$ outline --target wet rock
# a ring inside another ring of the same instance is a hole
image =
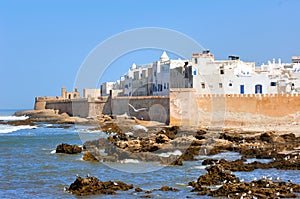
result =
[[[160,134],[164,134],[165,135],[170,139],[172,140],[175,139],[176,136],[179,129],[179,127],[177,126],[173,126],[171,127],[165,127],[161,130]]]
[[[188,185],[193,186],[197,189],[202,188],[202,186],[207,186],[220,185],[225,182],[238,183],[239,181],[239,179],[234,175],[230,172],[225,170],[221,165],[215,165],[207,168],[205,169],[209,172],[207,174],[203,175],[198,178],[197,183],[191,183]]]
[[[162,165],[175,166],[182,166],[183,164],[182,160],[183,160],[181,156],[171,155],[168,157],[162,157],[160,162]]]
[[[6,121],[0,121],[0,124],[15,126],[19,126],[26,125],[33,126],[35,125],[33,121],[29,119],[25,119],[27,120],[22,120]]]
[[[221,197],[223,196],[233,198],[255,198],[253,197],[260,198],[296,198],[299,196],[293,192],[297,189],[300,185],[283,182],[274,182],[269,180],[263,179],[261,179],[257,181],[248,182],[244,182],[236,184],[227,183],[225,184],[217,190],[213,191],[211,191],[208,195],[215,197]]]
[[[163,191],[167,191],[178,192],[179,190],[178,189],[167,186],[164,186],[162,187],[158,190]]]
[[[56,147],[56,153],[60,153],[73,154],[81,153],[82,152],[82,148],[76,145],[71,145],[64,143],[61,144]]]
[[[153,198],[149,195],[142,195],[144,196],[140,196],[140,198]]]
[[[196,133],[195,138],[199,140],[201,140],[206,139],[205,135],[209,132],[208,131],[207,129],[199,129]]]
[[[116,194],[116,191],[126,191],[130,189],[134,189],[132,184],[127,184],[123,182],[119,181],[117,181],[111,182],[113,181],[104,182],[100,181],[96,178],[92,176],[87,178],[77,177],[77,178],[66,190],[74,194],[82,196],[84,195],[99,194]]]
[[[96,162],[94,161],[98,162],[98,159],[90,152],[86,152],[83,156],[83,160],[88,161],[93,161]]]
[[[143,190],[141,188],[137,187],[136,189],[135,187],[135,192],[142,192]]]
[[[158,134],[155,139],[155,142],[159,144],[166,144],[170,142],[169,138],[167,138],[169,137],[163,134]]]
[[[122,127],[121,129],[119,126],[119,125],[113,122],[108,122],[101,124],[101,125],[100,129],[104,132],[109,133],[123,133]]]
[[[271,143],[274,136],[274,132],[270,131],[271,132],[266,132],[260,135],[260,140],[264,142],[264,141],[270,143]]]

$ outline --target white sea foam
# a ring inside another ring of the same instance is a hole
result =
[[[29,118],[28,116],[0,116],[0,120],[9,121],[10,121],[25,120]]]
[[[135,130],[145,130],[143,131],[148,132],[148,129],[144,126],[140,125],[136,125],[132,128]]]
[[[51,154],[55,154],[56,152],[56,150],[53,150],[49,153]]]
[[[169,156],[174,155],[178,156],[182,155],[182,152],[179,150],[175,150],[174,152],[170,152],[164,153],[159,154],[159,156],[164,157],[171,157]]]
[[[195,166],[190,169],[192,169],[203,170],[210,165],[202,165],[200,166]]]
[[[19,130],[28,129],[32,129],[36,128],[36,126],[22,125],[18,126],[4,125],[0,125],[0,132],[1,134],[14,132]]]
[[[139,160],[133,159],[124,159],[120,161],[121,163],[125,164],[132,163],[136,164],[140,163]]]

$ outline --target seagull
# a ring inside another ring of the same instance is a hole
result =
[[[271,182],[273,178],[271,177],[269,177],[269,179]]]
[[[76,174],[76,177],[79,177],[79,174]]]
[[[146,111],[147,109],[148,108],[143,108],[137,109],[130,104],[128,102],[128,104],[134,111],[135,112]]]
[[[88,179],[90,176],[89,172],[87,175]]]

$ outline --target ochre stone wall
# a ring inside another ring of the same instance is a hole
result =
[[[200,94],[196,94],[194,89],[172,89],[170,93],[170,125],[186,125],[195,126],[200,125],[203,123],[218,122],[227,121],[229,113],[233,115],[243,115],[248,114],[259,115],[276,118],[283,117],[293,114],[300,113],[300,95],[277,94],[265,95],[237,95],[239,94],[231,95],[220,95]]]
[[[66,113],[71,116],[88,117],[93,117],[104,114],[111,115],[121,115],[125,114],[144,120],[150,120],[162,122],[169,123],[169,117],[170,113],[169,108],[169,96],[133,96],[131,97],[118,97],[112,98],[108,97],[104,97],[101,99],[71,99],[73,100],[67,99],[43,98],[36,98],[35,106],[35,110],[50,109],[58,110],[60,114],[62,113]]]
[[[138,119],[147,120],[157,121],[167,123],[169,123],[170,112],[169,107],[169,96],[132,96],[128,97],[116,97],[111,99],[111,114],[114,115],[118,115],[127,114],[128,116],[132,116],[138,118]]]

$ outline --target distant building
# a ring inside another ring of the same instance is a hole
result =
[[[296,64],[300,64],[300,56],[292,56],[292,63]]]
[[[170,88],[194,88],[198,94],[263,94],[300,93],[300,57],[293,56],[293,63],[282,63],[280,58],[277,63],[274,59],[266,64],[257,67],[254,62],[244,62],[237,56],[229,56],[227,60],[215,60],[214,56],[208,49],[200,53],[192,54],[192,60],[170,59],[164,50],[159,60],[149,64],[141,65],[132,64],[127,73],[115,82],[107,82],[101,85],[101,96],[109,95],[109,90],[113,90],[114,96],[120,95],[129,96],[146,96],[148,95],[165,96],[169,95]]]
[[[84,90],[83,88],[83,98],[99,98],[101,95],[101,90],[99,89],[89,89],[85,88]]]
[[[114,90],[114,87],[115,83],[113,82],[106,82],[102,84],[100,90],[101,90],[100,94],[101,92],[101,96],[108,96],[110,94],[110,90]]]
[[[67,93],[66,88],[61,88],[61,98],[64,99],[80,99],[80,93],[76,87],[74,90],[74,92],[68,92]]]

